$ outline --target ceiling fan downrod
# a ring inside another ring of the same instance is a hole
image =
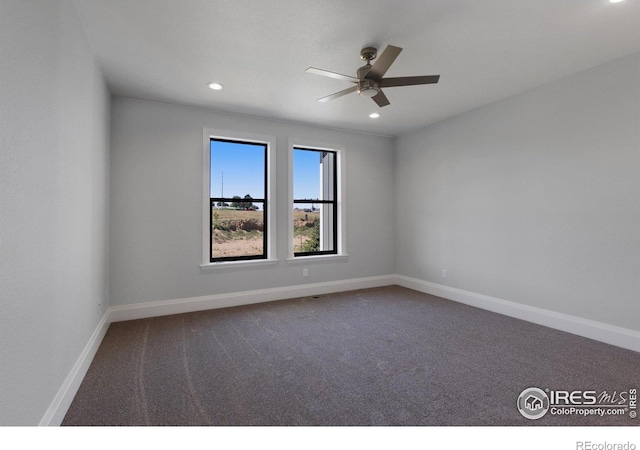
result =
[[[365,78],[371,68],[371,61],[377,57],[377,49],[372,47],[366,47],[361,50],[360,55],[360,60],[366,61],[366,65],[361,67],[357,71],[357,76],[359,80],[356,91],[361,97],[371,98],[377,95],[380,91],[377,81]]]

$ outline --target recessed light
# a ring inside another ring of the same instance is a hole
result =
[[[371,113],[369,116],[369,117],[374,119],[380,117],[380,114],[376,113]]]
[[[608,0],[612,3],[616,3],[624,1],[625,0]]]
[[[220,90],[222,89],[222,85],[220,83],[214,82],[212,82],[208,84],[208,87],[214,90]]]

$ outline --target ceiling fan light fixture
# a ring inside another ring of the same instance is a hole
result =
[[[379,89],[375,88],[368,88],[361,90],[358,92],[362,97],[371,98],[377,95],[379,91]]]
[[[371,98],[377,95],[380,91],[378,84],[374,80],[364,79],[358,83],[357,93],[362,97]]]

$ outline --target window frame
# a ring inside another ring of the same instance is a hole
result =
[[[299,146],[294,146],[292,155],[297,151],[306,151],[320,153],[329,153],[333,155],[333,164],[329,169],[333,174],[331,182],[331,190],[333,194],[333,200],[321,199],[305,199],[303,198],[297,199],[294,191],[293,203],[292,207],[295,208],[295,204],[310,204],[331,205],[332,212],[331,229],[330,234],[332,238],[331,250],[324,250],[301,252],[296,252],[294,247],[294,257],[302,257],[326,255],[336,255],[338,252],[338,204],[337,195],[338,191],[337,170],[337,162],[338,156],[335,150],[318,149]],[[322,229],[320,231],[321,235],[325,235],[326,231]],[[295,173],[292,178],[295,180]]]
[[[203,215],[202,258],[201,268],[233,267],[277,262],[276,249],[277,249],[275,228],[276,210],[275,181],[275,158],[276,140],[274,136],[235,131],[205,128],[203,134],[203,200],[202,207]],[[210,196],[211,182],[211,159],[210,147],[212,139],[221,141],[265,145],[265,199],[254,199],[254,201],[264,201],[264,234],[263,255],[216,258],[212,258],[212,247],[211,236],[212,218],[211,201],[217,201]]]
[[[344,186],[346,185],[345,174],[345,167],[346,151],[342,146],[296,138],[291,138],[288,147],[289,152],[288,203],[288,253],[287,262],[292,263],[303,263],[313,260],[321,261],[338,260],[345,260],[348,256],[346,242],[346,198]],[[293,158],[295,149],[332,152],[334,156],[334,178],[333,183],[335,207],[333,220],[334,226],[334,249],[330,251],[308,252],[295,252],[294,237],[294,194],[293,190],[294,175]]]

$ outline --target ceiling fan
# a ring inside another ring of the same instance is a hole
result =
[[[438,82],[441,75],[382,78],[403,49],[389,44],[372,66],[371,61],[377,58],[377,48],[367,47],[361,50],[359,59],[366,61],[366,65],[361,67],[357,71],[357,78],[311,67],[305,70],[307,72],[332,78],[352,82],[354,86],[319,99],[320,102],[327,102],[355,91],[363,97],[372,98],[380,108],[391,104],[381,89],[388,87],[428,84],[433,84]]]

